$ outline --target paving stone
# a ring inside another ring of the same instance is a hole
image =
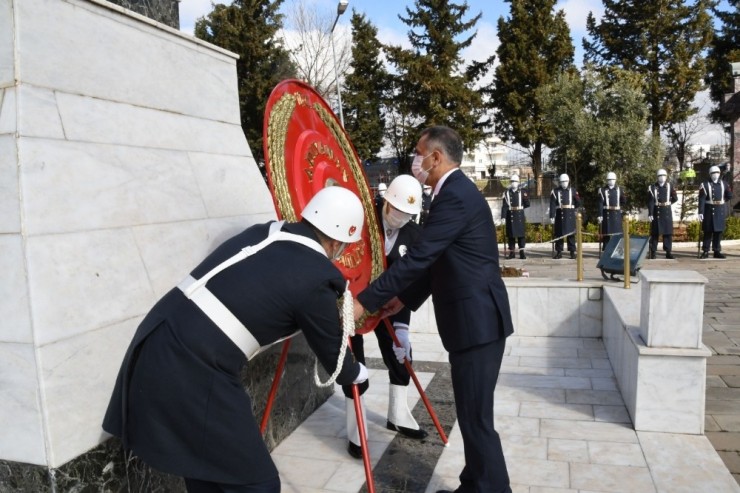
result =
[[[740,388],[708,388],[706,394],[708,400],[712,399],[723,400],[732,400],[736,401],[740,404]]]
[[[707,359],[707,366],[716,365],[740,365],[740,356],[713,356]]]
[[[707,375],[714,375],[725,376],[730,375],[735,376],[740,375],[740,365],[711,365],[707,364]]]
[[[728,387],[723,378],[717,375],[707,375],[706,381],[708,389],[710,387],[715,388],[720,387],[720,388],[724,387]]]
[[[715,420],[720,428],[720,431],[733,432],[740,432],[740,414],[736,414],[734,415],[718,415],[712,416]]]
[[[732,376],[722,376],[721,378],[728,387],[736,388],[740,388],[740,375],[734,375]]]
[[[718,431],[722,431],[719,425],[716,420],[716,416],[709,415],[705,415],[705,433],[707,432]]]
[[[740,432],[707,432],[706,435],[717,451],[727,451],[740,452]]]

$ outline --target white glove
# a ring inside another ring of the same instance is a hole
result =
[[[653,220],[653,216],[648,216],[649,223],[650,222],[654,221]]]
[[[354,379],[353,384],[360,384],[364,382],[368,379],[368,371],[364,364],[358,362],[360,369],[359,373],[355,380]]]
[[[551,217],[550,220],[551,224],[554,224],[555,222],[555,217]]]
[[[604,218],[600,216],[598,218],[597,216],[597,221],[600,225],[602,223],[603,219]]]
[[[397,347],[394,342],[393,349],[394,353],[399,363],[403,364],[405,358],[411,361],[411,344],[409,338],[409,330],[406,328],[395,328],[394,326],[396,336],[398,340],[402,347]]]
[[[699,221],[703,221],[704,217],[703,214],[698,214],[698,217]]]

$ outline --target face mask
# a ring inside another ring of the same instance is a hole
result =
[[[607,184],[609,188],[613,188],[615,186],[616,182],[616,180],[610,179],[611,180],[607,180]]]
[[[660,185],[664,185],[666,181],[667,177],[665,176],[659,176],[657,179],[657,180]]]
[[[383,219],[385,223],[389,228],[394,229],[399,229],[405,225],[411,218],[411,214],[405,213],[401,211],[391,208],[388,204],[383,209]]]
[[[719,173],[712,173],[711,175],[710,173],[710,177],[712,181],[712,182],[717,183],[717,182],[719,178]]]
[[[412,173],[417,180],[423,185],[424,185],[429,176],[429,170],[433,169],[431,167],[425,170],[422,168],[422,164],[425,159],[429,157],[433,153],[431,153],[426,156],[416,155],[412,162],[411,169]]]
[[[510,189],[513,191],[517,190],[519,185],[519,183],[517,182],[511,182],[510,185]]]

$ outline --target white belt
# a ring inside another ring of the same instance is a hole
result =
[[[216,296],[211,293],[205,285],[207,281],[226,268],[256,253],[274,241],[292,241],[300,243],[326,256],[325,250],[315,241],[302,236],[280,231],[283,221],[271,223],[268,238],[256,245],[246,247],[232,257],[221,263],[198,280],[189,275],[182,281],[177,286],[187,298],[191,300],[246,356],[248,360],[271,345],[282,341],[297,334],[297,332],[274,342],[267,346],[262,347],[251,333]]]

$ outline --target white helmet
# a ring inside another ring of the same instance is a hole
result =
[[[617,178],[616,174],[613,172],[608,172],[606,178],[608,180],[616,180]]]
[[[569,176],[566,174],[561,174],[559,178],[559,182],[561,183],[565,182],[569,182]]]
[[[384,196],[386,192],[388,187],[387,186],[385,183],[379,183],[378,187],[377,188],[378,194],[382,197]]]
[[[363,207],[359,198],[351,191],[340,186],[329,186],[317,192],[304,208],[301,214],[304,219],[330,238],[341,242],[352,243],[360,240],[365,216]]]
[[[400,211],[410,214],[418,214],[421,210],[421,197],[422,189],[418,180],[410,175],[399,175],[391,182],[383,198]]]
[[[511,175],[510,180],[512,182],[519,182],[520,180],[518,175],[514,174],[515,175]]]
[[[667,174],[666,170],[661,168],[657,171],[657,175],[658,177],[663,176],[667,176]]]
[[[710,175],[714,173],[720,173],[720,168],[717,166],[715,165],[710,167],[709,172]]]

